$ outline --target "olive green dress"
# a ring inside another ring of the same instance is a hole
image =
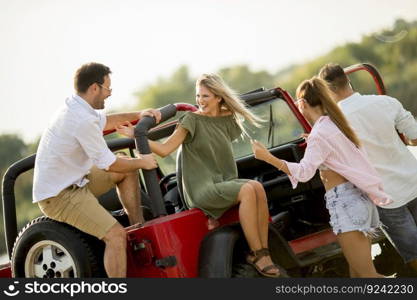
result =
[[[179,119],[179,125],[186,129],[188,133],[182,145],[182,176],[184,196],[186,202],[189,207],[196,207],[202,210],[208,215],[214,218],[218,218],[227,210],[236,203],[237,196],[242,186],[250,180],[246,179],[238,179],[237,167],[234,158],[231,142],[240,136],[241,130],[232,115],[216,117],[212,117],[189,112]]]

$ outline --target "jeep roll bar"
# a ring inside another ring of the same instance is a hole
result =
[[[147,192],[150,197],[151,201],[151,207],[154,217],[157,217],[167,215],[166,209],[164,203],[161,190],[157,178],[157,174],[155,169],[149,170],[142,169],[143,174]],[[136,147],[139,153],[144,154],[152,154],[149,144],[148,137],[148,133],[150,129],[156,125],[156,121],[154,117],[145,116],[139,121],[135,127],[134,131],[135,141]],[[173,104],[170,104],[160,109],[161,115],[161,122],[162,122],[176,115],[177,110],[177,106]]]
[[[14,243],[17,236],[17,221],[16,212],[15,197],[14,188],[17,177],[21,174],[33,168],[35,162],[36,154],[34,154],[16,162],[9,167],[5,173],[2,184],[3,208],[4,229],[5,235],[6,245],[9,257],[10,259],[12,252]]]
[[[346,75],[348,75],[357,71],[363,70],[368,72],[372,77],[376,85],[377,90],[378,94],[382,95],[386,95],[386,91],[384,83],[378,71],[375,67],[370,64],[366,63],[360,63],[362,64],[357,64],[344,68],[344,71]]]

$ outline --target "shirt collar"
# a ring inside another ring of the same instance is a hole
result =
[[[347,97],[342,100],[338,102],[338,105],[342,105],[346,103],[350,100],[356,97],[360,96],[360,93],[358,92],[356,92],[354,93],[348,97]]]
[[[318,124],[325,120],[327,118],[329,118],[328,115],[323,115],[317,119],[313,126],[313,127]]]
[[[73,94],[75,95],[72,95],[72,99],[84,109],[90,113],[94,114],[96,117],[98,114],[98,112],[94,109],[91,106],[88,102],[78,95],[77,94]]]

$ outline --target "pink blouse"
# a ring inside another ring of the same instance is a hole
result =
[[[347,138],[331,120],[328,116],[322,116],[315,123],[307,140],[307,147],[303,159],[298,163],[294,163],[285,161],[290,172],[289,178],[292,184],[295,189],[299,181],[305,182],[311,179],[315,174],[318,168],[324,166],[336,172],[367,194],[374,203],[379,206],[383,206],[393,202],[384,191],[382,187],[382,181],[376,171],[370,163],[364,150],[359,148]]]

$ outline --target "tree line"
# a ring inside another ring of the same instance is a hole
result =
[[[370,63],[378,69],[384,80],[388,94],[399,99],[407,109],[415,115],[417,114],[417,87],[415,83],[417,78],[417,21],[409,22],[400,19],[395,22],[391,28],[363,36],[360,42],[347,44],[335,48],[325,54],[310,61],[297,65],[293,65],[273,73],[265,71],[253,71],[246,65],[240,65],[223,68],[217,71],[233,89],[239,93],[244,93],[262,87],[268,88],[280,87],[294,95],[297,85],[304,80],[317,74],[321,67],[329,62],[338,63],[344,67],[359,63]],[[136,93],[136,102],[132,108],[141,109],[151,107],[160,107],[173,102],[183,102],[194,103],[195,83],[196,77],[192,76],[187,66],[181,66],[169,76],[158,78],[155,82]],[[367,74],[358,74],[351,77],[355,89],[363,93],[376,93],[375,86]]]

